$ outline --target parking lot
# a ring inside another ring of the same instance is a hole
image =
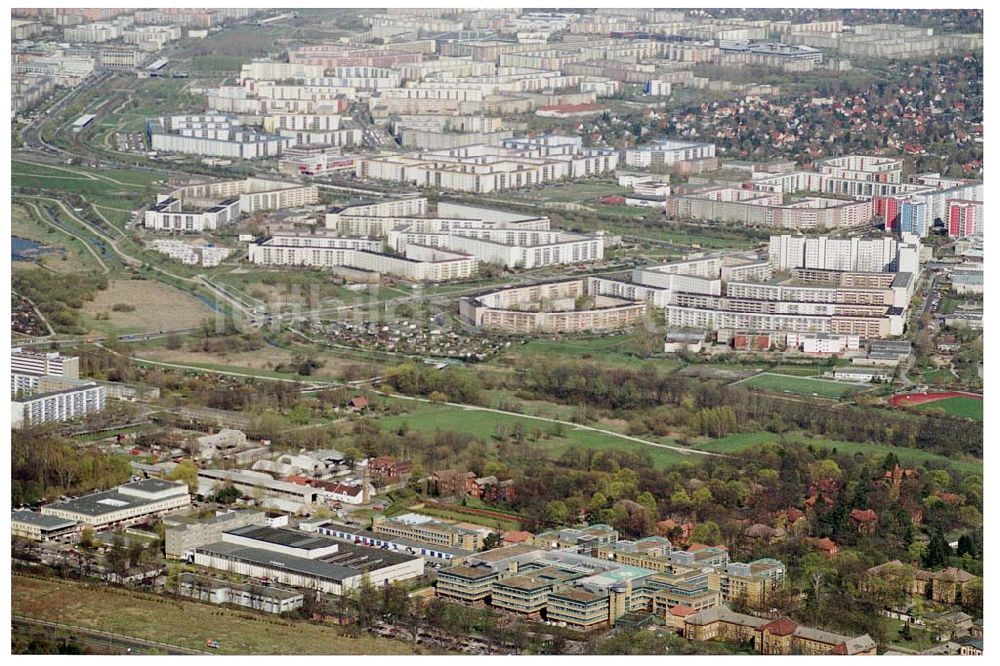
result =
[[[118,152],[146,152],[146,140],[144,134],[139,132],[118,132],[114,135]]]

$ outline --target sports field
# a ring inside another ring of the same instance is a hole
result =
[[[762,373],[736,383],[742,386],[778,393],[788,393],[806,396],[814,396],[834,399],[838,399],[855,392],[866,390],[866,386],[846,382],[769,373]]]
[[[952,416],[983,420],[983,412],[982,395],[956,391],[946,391],[942,392],[935,392],[904,394],[894,395],[888,400],[891,406],[913,407],[920,410],[929,409],[942,409],[948,414]]]
[[[981,398],[976,398],[965,396],[956,396],[934,401],[926,402],[916,405],[916,409],[920,410],[937,409],[943,409],[948,415],[952,416],[975,419],[979,421],[983,421],[983,402]]]

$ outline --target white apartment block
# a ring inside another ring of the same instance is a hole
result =
[[[228,257],[233,251],[229,248],[193,244],[180,241],[160,239],[154,241],[151,245],[152,249],[182,263],[189,265],[199,265],[205,267],[213,267],[218,265]]]
[[[248,79],[262,81],[276,81],[294,79],[317,78],[324,76],[325,71],[323,65],[312,65],[300,63],[284,63],[260,60],[256,60],[242,65],[240,76],[241,83]]]
[[[53,375],[71,378],[79,378],[79,357],[73,356],[65,356],[56,351],[48,352],[37,352],[15,346],[11,351],[11,371],[15,373],[21,373],[43,375]]]
[[[733,257],[725,257],[721,267],[720,276],[723,282],[738,281],[745,281],[764,282],[770,280],[773,274],[773,269],[769,259]]]
[[[413,244],[406,247],[404,256],[382,254],[382,242],[377,240],[328,236],[302,236],[282,235],[264,239],[249,246],[249,260],[257,265],[308,266],[324,268],[345,267],[398,277],[415,281],[437,282],[470,278],[478,272],[478,266],[476,258],[466,254]]]
[[[270,114],[263,119],[263,127],[265,131],[275,133],[281,130],[290,130],[314,132],[323,132],[336,131],[342,129],[343,116],[335,115],[301,114]]]
[[[452,250],[468,253],[485,262],[503,265],[509,268],[531,269],[556,265],[566,265],[603,260],[604,253],[604,237],[588,237],[576,234],[562,233],[557,241],[543,243],[536,245],[509,245],[502,242],[458,235],[457,232],[445,237],[445,247]]]
[[[145,228],[163,231],[194,233],[217,229],[234,221],[243,213],[305,207],[319,202],[318,187],[309,183],[305,185],[252,177],[246,179],[194,184],[181,187],[167,194],[157,196],[157,204],[143,215]]]
[[[144,213],[144,227],[158,231],[169,231],[177,233],[198,233],[217,229],[236,220],[240,214],[240,203],[238,198],[234,197],[226,199],[206,209],[186,210],[182,200],[168,195],[160,195],[155,206]]]
[[[289,140],[291,146],[308,146],[317,145],[341,148],[348,148],[361,146],[364,134],[360,128],[348,128],[350,129],[311,131],[290,129],[278,129],[278,135]]]
[[[715,157],[716,153],[716,148],[714,144],[670,140],[663,140],[650,145],[627,149],[624,156],[626,166],[645,168],[659,166],[671,166],[679,162],[704,159]]]
[[[379,217],[412,216],[423,215],[427,213],[427,198],[414,196],[391,199],[384,201],[351,205],[332,209],[326,216],[326,227],[335,228],[338,220],[344,216],[364,216]]]
[[[106,396],[105,388],[95,383],[83,383],[82,385],[60,390],[26,396],[19,396],[11,402],[11,417],[12,427],[32,426],[44,423],[67,421],[84,415],[102,410],[105,406]]]
[[[178,115],[147,119],[147,132],[152,150],[159,151],[241,159],[255,159],[278,156],[292,140],[277,135],[263,133],[255,129],[246,127],[237,116],[214,114],[210,115]]]
[[[412,246],[433,247],[473,256],[480,261],[498,264],[511,268],[534,268],[603,260],[604,240],[602,231],[592,235],[573,234],[549,229],[549,219],[542,217],[527,217],[521,214],[450,203],[440,203],[437,217],[418,217],[427,213],[427,199],[413,197],[335,209],[327,213],[326,228],[348,236],[385,238],[389,246],[398,252],[407,253]]]
[[[871,200],[851,201],[818,197],[806,197],[797,199],[788,204],[782,203],[782,196],[778,191],[750,190],[739,188],[713,186],[694,193],[668,197],[667,212],[669,216],[679,219],[710,220],[755,226],[810,230],[821,229],[854,228],[870,224],[873,217],[873,204]]]
[[[490,330],[497,330],[522,334],[542,332],[548,333],[622,329],[634,325],[646,313],[647,305],[645,301],[593,294],[593,306],[577,309],[577,299],[588,294],[588,280],[579,279],[509,288],[460,299],[459,312],[462,319],[475,326]]]
[[[64,40],[71,43],[99,43],[111,41],[121,38],[127,26],[120,23],[91,23],[73,27],[67,27],[64,31]]]
[[[912,272],[916,277],[919,273],[920,244],[900,241],[892,237],[862,238],[836,238],[825,236],[806,236],[778,235],[770,237],[769,248],[770,263],[774,271],[785,272],[798,268],[855,272]]]
[[[658,80],[647,80],[646,87],[646,93],[652,96],[656,96],[669,97],[672,93],[672,83],[668,81]],[[633,155],[633,160],[641,161],[645,159],[644,157],[637,155]],[[627,164],[628,162],[628,155],[626,155]],[[652,158],[651,154],[649,157]]]
[[[838,354],[846,350],[860,350],[860,337],[856,335],[833,335],[821,334],[789,333],[786,337],[786,349],[796,349],[808,354]]]
[[[534,186],[543,183],[587,177],[613,172],[618,163],[618,154],[614,151],[582,148],[578,137],[549,137],[527,140],[504,140],[500,146],[478,144],[433,151],[378,155],[357,159],[356,177],[406,183],[417,186],[480,193],[487,193]]]
[[[163,48],[168,43],[179,39],[183,36],[181,26],[171,25],[173,26],[141,26],[123,33],[123,41],[127,44],[135,44],[146,50],[157,51]]]

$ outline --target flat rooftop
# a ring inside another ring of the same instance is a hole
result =
[[[326,548],[336,545],[340,542],[295,530],[274,528],[269,526],[249,525],[232,530],[225,531],[225,533],[266,543],[300,549],[307,550]]]
[[[11,512],[11,518],[12,522],[19,522],[29,524],[39,528],[43,531],[58,530],[76,525],[76,521],[55,516],[43,514],[34,511],[24,510],[15,510]]]
[[[417,549],[431,549],[435,551],[461,557],[470,555],[473,551],[456,548],[428,544],[378,533],[369,530],[357,528],[334,522],[328,522],[319,526],[319,528],[334,529],[357,537],[389,541],[402,546]],[[330,538],[341,541],[338,537],[331,536]]]
[[[339,583],[349,578],[359,575],[364,571],[375,572],[383,568],[415,560],[420,558],[385,550],[358,547],[338,542],[338,553],[314,559],[310,559],[259,548],[254,548],[226,542],[217,542],[197,548],[197,551],[227,559],[239,561],[271,569],[277,569]]]
[[[151,498],[121,492],[120,488],[133,489],[149,493],[157,493],[163,490],[178,487],[178,482],[173,482],[156,479],[146,479],[110,490],[87,495],[65,501],[53,503],[41,508],[52,509],[71,512],[89,516],[99,516],[109,514],[128,509],[138,508],[161,501],[162,498]]]

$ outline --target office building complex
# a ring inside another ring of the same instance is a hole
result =
[[[220,541],[197,547],[192,558],[196,565],[247,576],[268,578],[280,584],[315,590],[328,594],[341,595],[359,587],[365,579],[376,588],[422,576],[424,567],[423,558],[386,550],[361,547],[293,530],[252,525],[223,532]]]
[[[574,629],[584,631],[613,624],[626,613],[649,613],[669,621],[671,609],[680,608],[693,612],[718,607],[724,599],[741,600],[749,604],[765,604],[771,595],[785,587],[784,566],[775,560],[760,560],[746,564],[729,562],[726,550],[707,546],[679,552],[664,537],[649,537],[635,541],[618,541],[614,532],[600,529],[600,525],[582,530],[565,530],[537,535],[535,546],[516,545],[467,556],[463,564],[438,571],[436,591],[440,596],[468,603],[484,603],[499,609],[533,618],[564,623]]]
[[[190,497],[186,483],[154,479],[146,479],[122,485],[114,489],[43,506],[41,514],[80,522],[97,529],[110,529],[140,522],[190,505]]]

